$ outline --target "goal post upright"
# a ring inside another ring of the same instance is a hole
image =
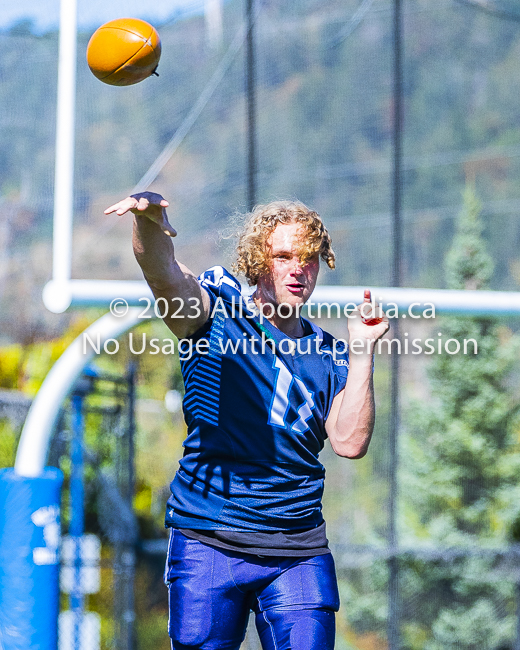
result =
[[[77,0],[60,0],[60,16],[57,103],[54,202],[53,233],[53,280],[57,283],[65,285],[71,279],[72,237],[74,197],[75,114],[76,92],[77,42]]]

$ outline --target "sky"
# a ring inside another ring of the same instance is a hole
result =
[[[155,0],[149,3],[142,0],[78,0],[78,24],[80,28],[87,28],[96,27],[109,20],[122,17],[133,17],[147,19],[160,23],[174,16],[178,12],[197,13],[202,11],[204,4],[204,0]],[[24,19],[32,19],[36,32],[43,32],[58,26],[59,18],[59,0],[17,0],[13,2],[0,2],[0,29],[5,29]]]

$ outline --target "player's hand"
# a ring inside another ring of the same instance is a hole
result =
[[[370,290],[366,289],[364,292],[364,301],[348,316],[348,327],[350,339],[372,340],[375,341],[382,337],[389,329],[389,322],[387,317],[382,310],[380,305],[376,303],[372,303]]]
[[[119,217],[128,212],[141,216],[145,216],[154,222],[158,224],[163,232],[171,237],[175,237],[177,233],[169,223],[166,211],[169,204],[160,194],[151,192],[143,192],[128,197],[106,209],[104,213],[108,215],[115,212]]]

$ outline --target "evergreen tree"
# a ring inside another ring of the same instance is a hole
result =
[[[429,650],[496,650],[510,648],[515,626],[514,581],[505,579],[503,560],[491,550],[507,546],[519,507],[517,481],[520,458],[517,416],[520,404],[508,383],[513,368],[518,362],[519,340],[493,318],[457,316],[442,319],[440,329],[444,340],[455,339],[460,342],[460,353],[451,355],[444,352],[434,357],[429,370],[431,401],[415,405],[407,415],[407,426],[402,441],[402,493],[403,541],[406,547],[426,546],[424,560],[415,556],[404,564],[402,586],[402,610],[405,647]],[[481,208],[472,186],[464,192],[464,206],[458,218],[456,233],[446,261],[446,277],[450,289],[486,289],[494,269],[482,237]],[[472,355],[472,345],[464,355],[464,340],[475,339],[478,353]]]

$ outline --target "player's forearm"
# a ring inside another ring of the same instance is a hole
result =
[[[136,215],[134,219],[133,232],[133,248],[136,259],[139,264],[148,283],[152,289],[162,289],[173,286],[175,282],[176,269],[174,249],[172,238],[165,234],[158,224],[144,216]]]
[[[134,254],[156,299],[165,299],[169,306],[165,310],[164,322],[178,338],[184,338],[196,332],[208,319],[210,306],[207,292],[201,289],[196,277],[188,268],[176,260],[172,240],[157,223],[144,216],[136,215],[134,219],[133,242]],[[171,300],[177,300],[173,310]]]
[[[361,458],[366,454],[371,438],[375,421],[375,407],[372,366],[372,355],[362,355],[357,356],[352,354],[350,357],[348,377],[331,441],[334,451],[339,455],[350,458]]]

